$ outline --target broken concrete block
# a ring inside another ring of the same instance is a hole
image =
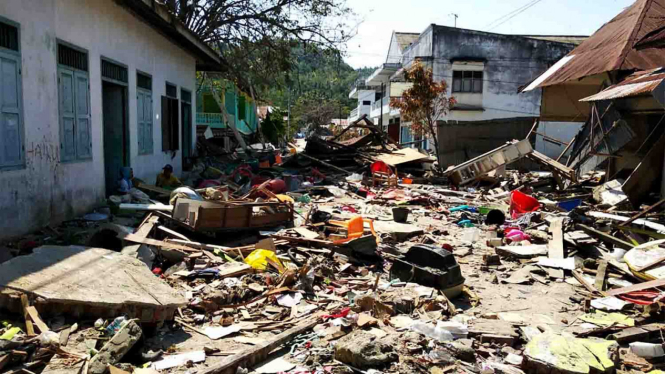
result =
[[[384,366],[399,359],[399,355],[395,352],[393,344],[398,340],[389,335],[379,339],[374,335],[361,330],[357,330],[342,338],[336,343],[334,355],[335,359],[352,366],[362,369],[374,368]]]
[[[121,328],[103,347],[95,356],[91,359],[88,372],[91,374],[103,374],[107,371],[108,365],[112,365],[118,363],[140,338],[142,334],[142,330],[135,321],[129,321],[126,325]]]
[[[172,319],[177,307],[185,307],[187,300],[162,280],[156,277],[141,261],[107,249],[76,246],[44,246],[36,249],[31,255],[17,257],[0,265],[0,284],[10,289],[27,293],[38,297],[35,306],[41,315],[52,315],[67,314],[89,318],[114,318],[120,315],[124,315],[130,318],[138,318],[143,322],[159,322]],[[11,293],[3,291],[0,294],[0,305],[6,305],[11,312],[22,313],[21,303],[13,303]]]
[[[541,373],[549,372],[566,373],[608,373],[614,371],[614,358],[619,345],[614,341],[595,339],[580,339],[547,332],[536,336],[528,343],[524,352],[524,367],[526,372]]]

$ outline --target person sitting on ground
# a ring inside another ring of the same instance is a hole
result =
[[[157,175],[156,182],[156,186],[167,189],[174,189],[182,185],[178,178],[173,175],[173,168],[171,165],[167,164],[163,169],[161,173]]]
[[[133,173],[131,167],[122,167],[120,170],[120,179],[118,180],[118,184],[117,193],[120,195],[124,195],[128,194],[133,187],[132,180]]]

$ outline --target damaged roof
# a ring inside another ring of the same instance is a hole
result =
[[[665,16],[665,0],[637,0],[633,5],[626,9],[601,28],[567,55],[565,63],[555,65],[542,75],[547,75],[545,79],[538,79],[526,88],[526,91],[539,87],[549,86],[594,75],[617,70],[646,70],[665,65],[665,51],[658,49],[636,49],[637,45],[645,36],[662,27]]]
[[[628,77],[618,84],[611,86],[596,94],[582,99],[579,101],[597,101],[631,97],[640,96],[650,94],[660,86],[665,78],[665,69],[660,68],[647,71],[643,71],[637,72]]]
[[[416,42],[418,39],[420,35],[419,33],[413,33],[395,32],[395,37],[401,51],[403,51],[412,44]]]

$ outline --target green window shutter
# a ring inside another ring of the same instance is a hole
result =
[[[152,112],[152,92],[138,88],[137,93],[137,102],[138,106],[137,111],[138,138],[139,146],[139,154],[152,154],[153,152]]]
[[[22,107],[22,101],[20,79],[20,57],[4,53],[0,53],[0,148],[0,166],[15,166],[23,164],[22,129],[21,125]]]
[[[244,95],[240,95],[238,98],[238,108],[237,112],[238,120],[245,120],[246,118],[246,100]]]
[[[144,117],[144,113],[145,97],[142,91],[137,89],[137,134],[138,150],[139,154],[145,154],[145,140]]]
[[[225,92],[225,104],[227,113],[231,115],[235,115],[236,113],[236,96],[234,90],[228,89]]]
[[[60,123],[61,161],[70,161],[76,159],[75,136],[75,114],[74,83],[74,74],[72,70],[66,69],[59,69],[59,89]]]
[[[76,153],[78,159],[88,159],[92,158],[92,144],[90,118],[89,87],[89,81],[87,73],[77,72],[74,75],[75,80],[76,116]]]

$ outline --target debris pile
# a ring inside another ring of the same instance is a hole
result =
[[[0,306],[4,311],[0,333],[0,371],[12,373],[140,373],[168,372],[227,373],[245,372],[268,373],[543,373],[650,372],[664,368],[662,309],[665,283],[665,232],[660,201],[636,211],[616,180],[607,181],[602,171],[577,176],[533,151],[529,142],[515,142],[445,172],[451,183],[426,171],[430,158],[414,150],[397,148],[369,125],[356,125],[356,136],[345,140],[314,140],[305,151],[259,168],[245,162],[229,168],[199,167],[183,180],[197,182],[170,191],[141,183],[137,186],[154,199],[145,204],[111,204],[110,208],[11,243],[0,269]],[[505,167],[524,156],[548,165],[551,171],[522,172]]]

